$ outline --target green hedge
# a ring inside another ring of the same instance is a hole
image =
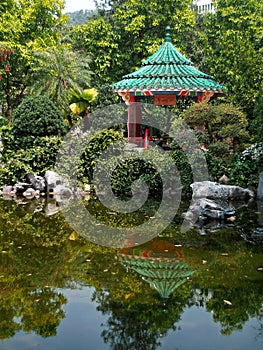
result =
[[[31,173],[35,173],[40,175],[44,175],[45,171],[53,168],[56,160],[57,153],[59,149],[62,142],[62,138],[54,136],[50,137],[45,137],[37,138],[34,147],[29,148],[25,149],[21,149],[17,151],[10,150],[5,152],[2,159],[2,163],[3,165],[0,169],[0,186],[8,185],[12,185],[18,181],[24,181],[26,174]]]

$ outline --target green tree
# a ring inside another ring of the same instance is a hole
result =
[[[263,3],[256,0],[238,0],[234,1],[228,0],[218,0],[215,2],[216,8],[215,14],[206,15],[204,27],[207,38],[207,45],[205,49],[206,60],[210,73],[216,77],[220,81],[224,82],[232,92],[234,101],[244,108],[250,117],[252,116],[255,100],[262,90],[263,60],[263,48],[262,44],[263,36]]]
[[[35,94],[44,94],[53,100],[53,101],[65,116],[69,115],[70,94],[72,90],[79,90],[88,86],[90,83],[91,72],[89,67],[90,61],[89,56],[74,52],[67,46],[61,45],[60,47],[54,48],[49,48],[44,51],[35,51],[35,59],[33,69],[33,75],[35,83],[31,87],[31,92]]]
[[[21,101],[26,92],[27,87],[30,79],[30,70],[32,54],[32,50],[37,49],[56,44],[60,34],[60,30],[68,18],[61,13],[64,6],[64,0],[37,0],[33,2],[30,0],[11,0],[1,2],[0,13],[0,50],[1,56],[5,50],[11,51],[7,61],[0,64],[0,74],[3,78],[0,82],[0,100],[3,105],[10,120],[12,119],[12,111]],[[7,66],[8,70],[4,67]]]
[[[102,17],[97,17],[99,18],[90,19],[87,25],[75,26],[70,33],[73,43],[73,47],[75,50],[79,50],[83,52],[90,52],[92,56],[92,60],[90,65],[91,69],[94,73],[92,81],[92,85],[97,87],[104,84],[113,82],[121,69],[121,63],[119,59],[119,50],[117,37],[118,35],[116,31],[111,24],[107,23]]]
[[[253,121],[251,123],[251,129],[250,129],[252,136],[252,140],[256,142],[262,142],[263,138],[263,97],[262,92],[258,97],[256,101],[255,106],[253,113],[253,117],[254,117]]]
[[[132,71],[140,66],[142,60],[146,58],[156,50],[161,44],[165,35],[165,26],[170,25],[173,30],[173,39],[176,45],[184,51],[187,47],[184,38],[186,32],[193,30],[195,22],[195,15],[191,8],[191,0],[184,1],[176,0],[164,0],[161,4],[156,0],[144,0],[140,1],[134,0],[120,1],[106,1],[102,2],[99,8],[97,17],[89,21],[87,25],[75,27],[72,35],[77,49],[86,50],[94,54],[93,69],[96,74],[96,80],[100,83],[114,82],[118,80],[124,75]]]
[[[215,104],[203,102],[191,106],[181,115],[188,125],[197,130],[199,135],[200,141],[208,146],[209,149],[214,148],[214,152],[219,151],[217,155],[224,156],[224,153],[220,155],[220,143],[223,150],[229,154],[229,152],[237,150],[238,147],[243,141],[248,139],[248,133],[246,129],[248,123],[245,115],[242,110],[231,103],[219,103]]]

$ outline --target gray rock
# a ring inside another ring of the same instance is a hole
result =
[[[46,187],[46,183],[44,178],[38,175],[32,174],[27,174],[26,177],[27,181],[31,184],[32,188],[41,192],[44,192]]]
[[[55,189],[57,191],[53,194],[58,195],[61,197],[70,198],[73,194],[72,190],[62,185],[57,185]]]
[[[259,181],[257,191],[257,198],[259,199],[263,199],[263,173],[262,171],[259,175]]]
[[[21,194],[21,195],[29,188],[30,188],[31,185],[27,183],[21,182],[17,183],[14,186],[14,190],[16,194]]]
[[[259,199],[258,201],[257,199],[258,217],[258,221],[259,225],[263,226],[263,199]]]
[[[221,176],[223,177],[220,177],[219,181],[218,179],[219,183],[223,184],[227,184],[229,182],[229,178],[225,175]]]
[[[252,190],[242,188],[238,186],[217,184],[217,183],[209,181],[204,181],[202,182],[196,182],[191,185],[193,192],[193,198],[207,198],[211,199],[240,200],[248,200],[254,198],[254,194]]]
[[[234,216],[235,212],[235,208],[230,208],[224,207],[213,201],[209,199],[196,199],[190,206],[187,212],[182,214],[186,221],[187,219],[187,227],[201,227],[206,226],[208,222],[212,222],[215,224],[209,226],[219,227],[223,225],[217,223],[227,221],[231,222]]]
[[[28,188],[24,193],[23,191],[23,196],[27,198],[27,199],[31,199],[37,196],[38,193],[39,195],[39,192],[36,192],[36,190],[32,188]]]
[[[260,227],[256,228],[253,232],[251,236],[251,240],[255,243],[263,243],[263,227]]]
[[[5,195],[11,194],[13,190],[13,186],[5,186],[2,190],[2,194]]]
[[[57,186],[62,184],[62,180],[61,176],[59,176],[56,172],[52,171],[46,171],[45,175],[45,179],[46,183],[47,191],[48,194],[51,194],[58,191],[55,190]]]
[[[46,203],[45,210],[46,215],[51,216],[55,214],[60,211],[60,209],[57,202],[55,198],[48,198]]]

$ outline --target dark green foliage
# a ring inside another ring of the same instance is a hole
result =
[[[138,153],[131,159],[127,160],[123,154],[118,156],[114,160],[113,157],[108,165],[108,172],[112,172],[111,180],[111,184],[113,192],[117,195],[123,196],[124,195],[128,196],[132,195],[132,189],[137,190],[135,182],[137,180],[142,180],[146,183],[149,190],[149,196],[152,197],[161,194],[163,190],[162,181],[161,177],[158,171],[154,165],[148,160],[145,154],[145,158]],[[157,153],[155,159],[159,159]],[[161,166],[165,165],[160,161]]]
[[[38,96],[36,97],[31,97],[24,99],[14,112],[13,118],[13,122],[11,130],[11,134],[13,138],[10,145],[11,149],[17,150],[21,148],[32,147],[37,139],[46,136],[61,136],[65,134],[66,130],[66,126],[62,116],[52,101],[43,96]]]
[[[191,106],[182,114],[182,117],[187,124],[189,126],[201,133],[205,133],[204,142],[211,152],[215,150],[215,155],[220,154],[222,158],[226,156],[234,150],[236,151],[242,142],[247,141],[248,135],[246,128],[248,124],[247,118],[240,108],[231,103],[223,103],[221,102],[213,104],[214,103],[201,102],[203,103],[198,103]],[[197,137],[200,138],[201,134]]]
[[[256,103],[253,114],[255,119],[251,122],[251,133],[252,139],[256,142],[262,142],[263,140],[263,96],[259,96],[256,102]]]
[[[176,143],[174,142],[173,141],[172,147],[173,149],[171,155],[173,159],[180,174],[182,194],[185,195],[189,195],[191,192],[190,186],[193,182],[193,175],[192,171],[191,166],[184,151],[178,147]]]
[[[168,152],[165,153],[158,147],[143,151],[142,153],[136,150],[130,152],[132,153],[122,152],[125,145],[122,143],[114,146],[114,151],[112,156],[107,157],[107,162],[103,159],[99,159],[101,155],[105,152],[107,148],[122,140],[121,134],[113,130],[106,130],[93,137],[86,147],[80,159],[80,164],[78,168],[78,178],[80,182],[94,184],[95,179],[93,179],[95,165],[97,166],[96,175],[102,181],[100,190],[103,191],[103,186],[108,186],[108,183],[104,182],[105,173],[110,175],[111,189],[117,195],[121,196],[126,195],[130,196],[132,193],[132,189],[137,190],[136,180],[143,180],[147,185],[150,196],[158,196],[163,193],[163,188],[162,177],[165,173],[166,184],[169,189],[174,189],[173,185],[178,179],[177,174],[175,174],[173,166],[176,162],[173,161]],[[179,170],[185,168],[185,163],[180,163]],[[183,178],[184,183],[187,182],[185,187],[189,185],[190,179],[188,182]],[[188,178],[188,173],[184,176]]]
[[[121,98],[116,94],[111,86],[106,84],[107,85],[100,85],[96,87],[96,88],[98,92],[98,97],[94,103],[92,105],[93,110],[98,108],[102,108],[106,106],[112,105],[114,104],[123,102]]]
[[[83,153],[80,158],[80,162],[78,170],[78,178],[81,182],[86,183],[91,183],[92,181],[94,168],[97,160],[104,152],[107,148],[115,142],[123,139],[122,135],[118,132],[114,130],[103,130],[94,136],[87,144]]]
[[[221,157],[216,157],[213,152],[209,151],[205,153],[205,154],[209,175],[212,181],[217,181],[224,175],[228,176],[229,174],[229,163],[231,163],[231,159],[225,159]]]
[[[263,143],[257,143],[259,144],[254,144],[250,146],[250,147],[243,151],[241,155],[239,154],[235,157],[232,164],[232,168],[230,174],[230,178],[233,183],[240,186],[245,187],[249,187],[256,190],[258,183],[259,173],[263,171]]]
[[[57,153],[59,149],[62,142],[62,138],[54,136],[50,137],[45,137],[37,138],[34,143],[34,147],[25,149],[21,149],[16,151],[5,151],[3,158],[5,166],[0,168],[0,186],[7,185],[12,185],[18,181],[24,181],[26,174],[31,173],[36,173],[40,175],[44,175],[45,171],[53,168],[56,160]]]
[[[44,97],[25,98],[15,111],[12,124],[6,125],[1,128],[1,136],[3,145],[2,156],[2,162],[6,165],[0,169],[0,186],[13,184],[19,180],[23,180],[26,174],[32,172],[40,175],[44,175],[45,171],[52,168],[55,163],[57,153],[62,142],[61,136],[66,132],[66,127],[63,119],[59,111],[51,101]]]

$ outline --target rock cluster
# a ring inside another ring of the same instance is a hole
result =
[[[201,182],[196,182],[191,185],[193,191],[192,202],[187,212],[182,214],[185,220],[184,225],[185,228],[194,227],[211,229],[223,227],[229,227],[235,219],[236,206],[245,205],[243,204],[254,198],[254,194],[251,190],[242,188],[237,186],[228,185],[215,183],[210,181],[205,181]],[[231,204],[235,201],[235,206]]]
[[[46,171],[45,176],[43,177],[33,174],[26,174],[26,182],[19,182],[12,186],[6,186],[3,188],[1,193],[3,197],[9,197],[22,196],[28,199],[37,198],[46,194],[50,196],[57,195],[68,198],[73,195],[73,191],[68,187],[64,184],[63,180],[56,172],[52,171]]]
[[[225,203],[221,202],[221,204],[213,200],[208,199],[204,198],[193,200],[187,212],[182,214],[184,218],[187,222],[188,226],[192,227],[205,228],[218,228],[224,226],[229,226],[235,219],[235,211],[236,211],[234,207],[228,207]]]

